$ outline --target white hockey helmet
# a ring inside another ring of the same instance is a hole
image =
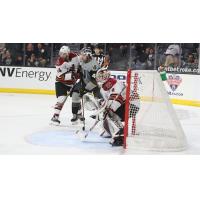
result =
[[[62,46],[59,51],[59,56],[63,56],[64,54],[68,55],[70,52],[70,48],[67,46]]]
[[[107,69],[108,68],[102,68],[98,70],[96,74],[96,80],[99,85],[102,85],[104,83],[110,78],[111,74]]]

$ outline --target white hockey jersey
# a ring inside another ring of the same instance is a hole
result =
[[[126,95],[126,87],[124,83],[112,78],[109,78],[102,86],[101,90],[100,91],[104,99],[104,100],[108,101],[107,107],[108,107],[114,111],[114,112],[121,106],[125,103]]]
[[[79,56],[77,54],[73,53],[69,53],[69,59],[67,61],[60,57],[58,59],[56,63],[56,68],[57,72],[56,79],[57,82],[61,82],[67,85],[73,85],[76,81],[76,76],[77,70],[80,64]]]
[[[82,79],[86,86],[85,87],[86,89],[90,91],[91,90],[98,85],[94,84],[95,80],[96,73],[101,67],[95,59],[95,58],[92,57],[91,61],[87,62],[88,63],[82,62],[80,62],[81,67]]]

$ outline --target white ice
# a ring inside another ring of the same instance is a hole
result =
[[[71,125],[70,118],[71,120],[71,99],[69,98],[64,107],[61,113],[61,126],[55,126],[49,125],[49,123],[53,113],[53,107],[56,101],[55,96],[51,95],[14,94],[2,93],[0,95],[0,154],[113,154],[117,155],[128,154],[158,154],[158,152],[131,152],[120,147],[111,147],[109,144],[109,139],[106,139],[99,137],[100,130],[98,125],[91,134],[90,132],[88,136],[84,141],[81,141],[79,136],[75,132],[82,129],[82,124],[75,125]],[[187,150],[183,152],[175,152],[175,154],[200,154],[200,108],[196,107],[182,106],[175,105],[174,107],[179,118],[184,131],[187,138],[188,146]],[[89,117],[90,113],[86,111],[86,130],[92,126],[95,121]]]

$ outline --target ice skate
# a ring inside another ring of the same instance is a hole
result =
[[[55,125],[56,126],[60,125],[60,122],[59,118],[58,120],[59,116],[55,114],[54,115],[51,119],[50,125]]]

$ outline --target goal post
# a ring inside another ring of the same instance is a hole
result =
[[[180,151],[186,149],[186,139],[182,128],[175,111],[170,101],[169,97],[162,81],[159,73],[155,70],[135,70],[133,71],[129,69],[127,73],[127,78],[125,114],[124,135],[124,148],[131,149],[141,150],[164,151]]]
[[[126,87],[126,97],[127,101],[126,99],[125,110],[125,117],[124,132],[124,142],[123,146],[126,150],[127,143],[126,145],[126,139],[128,135],[128,129],[129,113],[129,104],[130,106],[129,100],[130,94],[131,78],[131,70],[128,70],[127,75],[126,84],[127,82]]]

